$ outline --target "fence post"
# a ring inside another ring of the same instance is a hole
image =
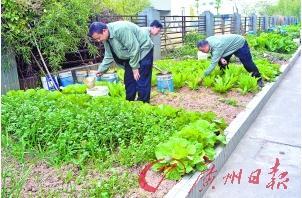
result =
[[[186,32],[186,16],[182,16],[181,18],[182,30],[182,42],[184,43]]]
[[[276,25],[276,20],[275,16],[273,16],[271,17],[272,21],[272,27],[275,27]]]
[[[214,34],[214,15],[209,11],[205,11],[201,14],[205,16],[205,20],[206,28],[205,26],[206,32],[206,37],[213,36]]]
[[[198,18],[198,32],[200,33],[204,33],[203,30],[203,25],[205,28],[205,17],[203,15],[199,15]]]
[[[1,90],[1,94],[4,94],[10,90],[16,90],[20,89],[19,79],[17,69],[17,65],[14,52],[8,48],[7,49],[4,45],[4,42],[2,42],[1,45]]]
[[[249,31],[252,31],[253,33],[257,33],[257,18],[256,14],[252,14],[249,19],[250,21],[249,25],[250,24],[251,24],[250,27]]]
[[[264,28],[263,26],[265,32],[266,31],[267,31],[269,27],[269,17],[268,16],[264,16],[264,26],[263,24]]]
[[[138,15],[146,15],[147,17],[147,26],[151,25],[150,24],[153,20],[157,20],[160,21],[160,13],[159,11],[154,9],[155,8],[148,8],[144,10]],[[154,60],[162,59],[161,58],[161,36],[159,35],[155,36],[152,36],[152,40],[154,44],[154,51],[153,56],[154,54]]]
[[[239,34],[243,33],[241,31],[241,15],[237,13],[234,13],[233,18],[233,24],[234,22],[233,26],[234,30],[233,28],[235,34]]]

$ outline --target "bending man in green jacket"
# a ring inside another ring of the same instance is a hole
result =
[[[240,59],[245,68],[253,77],[258,78],[258,86],[263,88],[263,83],[260,72],[253,61],[248,44],[244,37],[240,35],[232,34],[226,35],[211,36],[204,40],[198,42],[197,45],[198,49],[204,53],[211,53],[211,64],[205,72],[205,76],[209,75],[214,69],[217,64],[219,65],[220,69],[224,70],[224,69],[228,67],[229,61],[233,54]]]
[[[90,26],[88,35],[98,42],[104,42],[105,54],[102,62],[99,67],[97,76],[100,76],[107,71],[109,67],[114,61],[119,66],[125,69],[124,81],[126,90],[126,99],[130,101],[134,101],[138,92],[138,96],[137,100],[145,102],[150,102],[151,82],[153,59],[153,44],[148,34],[135,24],[125,21],[118,21],[106,24],[99,22],[93,22]]]

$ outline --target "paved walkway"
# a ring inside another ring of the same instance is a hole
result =
[[[215,198],[219,197],[234,198],[301,198],[301,166],[300,162],[301,158],[301,144],[300,140],[301,134],[301,55],[293,67],[282,81],[280,85],[273,94],[249,129],[215,179],[212,185],[214,189],[210,187],[204,195],[205,198]],[[265,187],[271,180],[272,175],[267,174],[272,171],[270,168],[274,166],[277,157],[280,161],[279,171],[276,174],[275,184],[273,190]],[[278,179],[279,174],[284,171],[288,171],[289,182],[285,183],[287,187],[286,191],[281,184],[277,190],[277,183],[283,180]],[[259,177],[259,185],[249,183],[248,178],[252,172],[257,169],[261,169],[261,173]],[[225,179],[222,178],[230,173],[232,176],[233,170],[237,175],[242,168],[240,184],[238,184],[238,180],[235,177],[232,185],[230,177],[224,186]]]

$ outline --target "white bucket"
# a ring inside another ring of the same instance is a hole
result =
[[[78,83],[83,83],[83,81],[87,76],[87,71],[76,71],[76,75]]]
[[[109,90],[107,86],[96,86],[90,89],[87,89],[87,94],[93,96],[93,97],[98,96],[107,96],[109,94]]]
[[[88,72],[88,77],[95,77],[96,79],[96,73],[99,71],[95,70],[92,70]]]
[[[206,53],[204,53],[200,51],[198,51],[197,54],[198,60],[204,60],[208,58],[208,54]]]
[[[91,89],[95,86],[95,79],[97,78],[93,77],[88,77],[83,80],[83,81],[85,85],[87,85],[88,88]]]

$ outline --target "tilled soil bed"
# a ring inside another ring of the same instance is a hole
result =
[[[255,94],[250,93],[245,95],[241,95],[238,91],[234,90],[230,91],[225,94],[220,94],[216,93],[209,89],[202,87],[198,89],[200,90],[195,91],[191,90],[185,87],[178,90],[174,93],[168,93],[164,94],[155,92],[151,99],[151,104],[166,104],[175,107],[179,108],[183,108],[187,110],[204,112],[207,111],[212,111],[217,114],[217,116],[225,119],[228,124],[242,111],[243,111],[248,102],[253,98]],[[228,100],[233,100],[237,104],[228,104]]]

